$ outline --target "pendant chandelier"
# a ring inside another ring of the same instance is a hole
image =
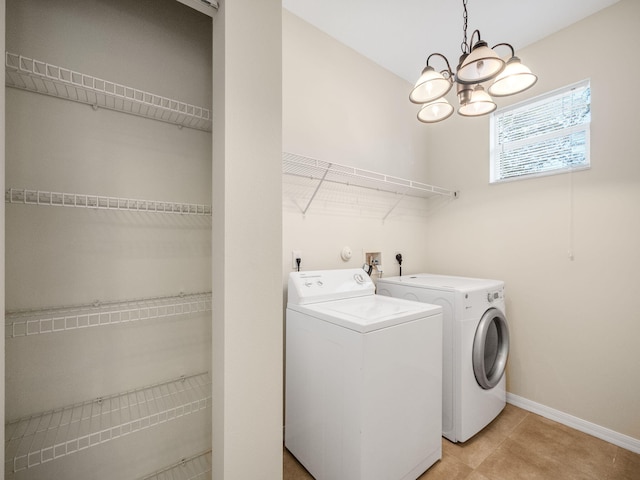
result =
[[[458,113],[463,116],[471,117],[484,115],[493,112],[497,107],[490,96],[506,96],[519,93],[533,86],[538,79],[515,55],[514,47],[507,43],[500,43],[491,48],[481,39],[480,30],[475,30],[471,37],[471,48],[467,40],[467,0],[463,0],[463,41],[461,45],[462,54],[454,74],[446,57],[439,53],[433,53],[428,56],[425,67],[409,96],[411,102],[422,105],[417,117],[423,123],[433,123],[445,120],[453,114],[454,108],[444,97],[455,84],[459,103]],[[447,68],[439,72],[429,64],[433,57],[439,57],[444,60]],[[511,57],[505,62],[494,50],[499,47],[509,48]],[[485,90],[483,82],[494,82]],[[473,41],[477,35],[477,42]]]

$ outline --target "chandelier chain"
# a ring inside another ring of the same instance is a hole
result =
[[[467,0],[463,0],[463,41],[461,45],[462,53],[467,55],[470,51],[470,49],[467,40],[468,14],[467,9]]]

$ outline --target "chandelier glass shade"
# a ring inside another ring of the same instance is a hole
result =
[[[537,76],[533,74],[529,68],[522,64],[518,57],[512,56],[507,63],[504,69],[495,79],[493,83],[489,88],[489,93],[494,96],[506,96],[519,93],[529,88],[535,84],[537,80]]]
[[[452,115],[454,111],[454,107],[443,97],[423,105],[418,113],[418,119],[425,123],[434,123],[445,119]]]
[[[498,54],[488,47],[485,41],[479,41],[468,54],[456,73],[456,80],[462,83],[467,83],[476,84],[487,81],[493,78],[503,70],[506,62],[500,58]]]
[[[442,97],[447,94],[452,87],[451,81],[443,76],[440,72],[436,72],[432,67],[427,65],[423,70],[420,77],[410,95],[410,100],[414,103],[423,104]]]
[[[469,100],[460,106],[458,113],[463,116],[481,116],[490,113],[496,109],[497,105],[493,102],[491,98],[481,85],[478,84],[474,87]]]
[[[425,67],[409,96],[410,102],[422,105],[417,119],[425,123],[434,123],[445,119],[452,115],[454,109],[444,97],[456,84],[459,107],[457,112],[461,115],[469,117],[485,115],[495,110],[497,106],[490,95],[498,97],[516,94],[528,89],[536,83],[538,77],[516,57],[513,47],[507,43],[500,43],[491,48],[481,38],[479,30],[475,30],[471,37],[471,49],[467,41],[467,0],[463,0],[464,18],[462,52],[456,73],[454,73],[446,57],[439,53],[433,53],[428,56]],[[432,57],[440,57],[446,64],[446,68],[438,73],[430,63]],[[496,51],[497,47],[507,47],[512,53],[506,62]],[[486,82],[493,82],[486,91],[483,85]],[[477,42],[472,42],[477,35]]]

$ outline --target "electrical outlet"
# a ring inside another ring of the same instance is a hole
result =
[[[302,259],[302,252],[299,250],[293,250],[292,253],[292,268],[295,270],[299,269],[297,264],[296,259]]]

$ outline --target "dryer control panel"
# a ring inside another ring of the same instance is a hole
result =
[[[504,293],[503,289],[498,289],[493,291],[489,291],[487,294],[487,302],[492,303],[499,300],[504,298]]]
[[[464,319],[468,319],[479,318],[488,308],[498,308],[505,314],[505,290],[503,286],[501,287],[494,287],[475,291],[465,292],[462,296]]]

